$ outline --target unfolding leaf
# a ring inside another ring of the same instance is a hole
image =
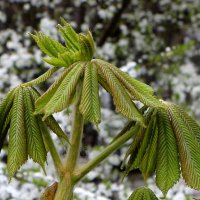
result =
[[[113,97],[114,104],[116,105],[116,111],[121,113],[130,119],[140,122],[142,126],[145,126],[144,120],[142,115],[140,113],[135,105],[131,100],[129,96],[126,92],[123,86],[118,80],[109,68],[106,67],[97,62],[93,62],[97,65],[98,69],[98,75],[104,79],[105,79],[107,84],[108,84],[110,91],[111,89],[111,94]]]
[[[81,33],[79,34],[80,48],[82,60],[91,60],[93,58],[94,50],[94,43],[91,33],[88,31],[87,35]]]
[[[69,143],[69,141],[68,137],[61,128],[58,123],[53,116],[50,116],[45,119],[45,123],[56,135],[60,138],[62,138]]]
[[[149,188],[145,187],[139,187],[141,188],[137,188],[131,195],[128,199],[129,200],[158,200],[158,199],[155,195]]]
[[[178,145],[179,154],[181,165],[182,175],[185,181],[188,185],[189,186],[195,189],[200,189],[200,169],[199,165],[200,161],[200,145],[197,139],[195,132],[192,131],[193,129],[191,125],[187,120],[187,116],[185,116],[184,112],[179,107],[174,104],[168,103],[168,113],[171,119],[171,121],[176,138],[176,141]]]
[[[178,151],[177,147],[176,140],[171,124],[170,119],[167,114],[167,111],[164,109],[159,109],[157,113],[158,131],[159,134],[158,139],[157,161],[156,170],[156,183],[157,185],[163,193],[165,196],[169,189],[173,187],[176,182],[180,179],[180,169],[179,164]]]
[[[8,157],[8,162],[7,166],[8,170],[8,174],[10,178],[14,175],[17,170],[21,167],[21,165],[25,163],[28,158],[27,146],[27,142],[25,124],[25,117],[23,101],[23,93],[22,88],[21,88],[16,91],[14,100],[13,104],[11,121],[9,133]]]
[[[61,20],[61,21],[63,25],[64,26],[58,25],[58,29],[61,34],[64,38],[66,43],[67,48],[72,51],[75,52],[79,50],[80,48],[79,39],[78,35],[74,30],[70,24],[66,22],[62,17]]]
[[[33,38],[36,42],[37,44],[44,53],[51,57],[57,57],[59,53],[63,53],[68,50],[67,49],[67,48],[62,45],[62,44],[48,36],[40,32],[36,32],[36,34],[34,35],[31,34]]]
[[[93,63],[88,63],[85,69],[84,79],[80,105],[80,111],[83,115],[88,121],[93,122],[97,124],[100,123],[101,118],[100,109],[99,90],[98,86],[97,71],[96,65],[92,64]]]

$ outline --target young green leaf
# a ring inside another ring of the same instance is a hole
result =
[[[56,67],[62,67],[60,66],[64,67],[68,67],[68,66],[64,60],[59,58],[53,57],[49,58],[43,58],[43,62],[44,61],[47,63]]]
[[[51,57],[57,57],[59,53],[63,53],[67,51],[67,48],[65,47],[60,43],[48,36],[47,36],[44,34],[40,32],[36,32],[36,34],[35,35],[31,34],[31,35],[36,42],[37,44],[43,52],[47,55]]]
[[[104,79],[105,79],[111,91],[111,94],[113,97],[114,102],[116,106],[116,111],[121,113],[130,119],[137,121],[143,126],[145,126],[144,120],[142,115],[140,113],[135,105],[131,100],[129,96],[125,90],[124,89],[124,88],[115,76],[110,69],[100,64],[101,63],[93,62],[97,65],[98,69],[98,75]]]
[[[188,185],[189,186],[195,189],[200,189],[200,169],[199,165],[200,161],[200,145],[195,134],[196,133],[192,131],[191,125],[188,123],[187,118],[189,116],[185,116],[184,112],[178,106],[174,104],[168,103],[168,113],[171,119],[171,121],[176,138],[176,141],[178,145],[179,154],[181,165],[182,175],[185,181]]]
[[[93,57],[94,51],[95,50],[94,47],[94,43],[91,33],[88,31],[87,35],[80,33],[79,36],[80,44],[80,48],[82,60],[86,60],[90,61]]]
[[[101,118],[100,109],[99,91],[98,84],[97,73],[97,69],[96,65],[95,65],[90,62],[89,62],[86,67],[85,70],[82,93],[80,105],[79,107],[80,111],[83,115],[88,121],[93,122],[97,124],[100,123]]]
[[[57,26],[59,31],[64,38],[66,43],[67,48],[71,51],[74,52],[79,51],[80,47],[79,41],[79,37],[78,35],[74,30],[70,24],[66,22],[63,18],[61,18],[61,22],[63,25],[64,26],[59,25]]]
[[[177,147],[176,140],[170,120],[165,109],[159,109],[157,113],[158,131],[159,134],[158,139],[158,150],[156,170],[156,183],[157,185],[163,193],[165,195],[166,195],[169,189],[173,187],[176,182],[180,179],[180,169],[179,164],[178,151]]]
[[[28,158],[27,145],[26,131],[25,124],[25,117],[23,101],[23,93],[22,88],[19,88],[15,93],[15,97],[13,103],[12,113],[10,127],[9,135],[8,156],[8,165],[7,163],[8,173],[9,177],[12,178],[16,171],[25,163]]]
[[[42,136],[42,132],[41,134],[40,129],[37,118],[33,113],[34,111],[34,102],[32,98],[31,94],[28,88],[23,88],[24,92],[24,96],[25,116],[25,122],[27,138],[28,149],[28,153],[31,159],[32,157],[33,161],[39,163],[44,169],[44,164],[46,160],[47,153],[45,148]]]
[[[131,195],[128,199],[129,200],[158,200],[158,199],[152,191],[153,190],[148,189],[150,188],[144,187],[139,187],[141,188],[137,188]]]

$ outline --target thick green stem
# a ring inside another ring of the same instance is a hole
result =
[[[112,153],[118,149],[127,141],[136,133],[138,132],[139,128],[139,126],[137,125],[133,127],[124,134],[115,140],[110,144],[97,156],[92,160],[90,161],[78,170],[75,173],[75,182],[77,182],[81,179],[88,173],[93,169],[105,159]]]
[[[64,164],[64,175],[61,181],[58,185],[58,188],[56,193],[55,200],[72,200],[73,196],[74,180],[74,176],[73,176],[76,166],[78,158],[80,154],[80,149],[82,138],[82,136],[84,121],[83,117],[79,110],[80,96],[80,92],[78,89],[77,101],[75,105],[74,112],[71,136],[70,140],[70,144]]]

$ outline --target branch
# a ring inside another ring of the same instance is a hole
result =
[[[111,143],[97,156],[75,172],[74,177],[74,179],[75,183],[79,181],[88,173],[93,169],[105,159],[112,153],[118,149],[127,141],[137,132],[138,132],[140,126],[139,125],[135,125],[137,126],[132,127],[124,134],[115,140]]]

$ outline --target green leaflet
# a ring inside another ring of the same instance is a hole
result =
[[[125,87],[129,93],[130,93],[133,100],[137,100],[141,102],[145,105],[157,108],[158,107],[163,107],[163,104],[154,96],[153,95],[153,89],[149,86],[141,82],[136,80],[137,79],[132,78],[122,71],[116,67],[104,61],[98,60],[98,62],[100,62],[107,67],[110,68],[115,75],[118,79]]]
[[[77,84],[79,80],[85,66],[84,62],[83,64],[79,64],[74,67],[70,71],[64,78],[62,82],[58,85],[57,89],[51,98],[50,98],[47,96],[48,99],[50,99],[43,109],[44,111],[44,119],[53,113],[58,112],[68,107],[71,102],[71,100],[74,95],[74,93],[76,89]],[[38,102],[37,100],[36,104]]]
[[[2,148],[8,131],[9,127],[10,120],[9,119],[11,118],[7,116],[9,115],[10,117],[11,110],[10,112],[13,103],[13,99],[15,94],[14,90],[9,91],[6,95],[2,100],[0,104],[0,152]]]
[[[165,195],[167,194],[168,190],[174,186],[176,182],[180,179],[180,170],[179,163],[178,152],[175,135],[172,128],[170,120],[165,109],[159,109],[157,113],[158,131],[159,134],[158,139],[158,150],[156,170],[156,183],[157,185],[163,193]]]
[[[58,123],[53,116],[50,116],[45,119],[45,123],[56,135],[60,138],[62,138],[69,143],[69,141],[68,137],[61,128]]]
[[[31,94],[28,88],[23,88],[24,92],[24,96],[25,116],[25,122],[27,138],[28,149],[28,153],[31,159],[32,157],[33,161],[39,163],[42,167],[44,170],[44,164],[46,160],[47,153],[45,148],[42,136],[38,122],[37,118],[34,114],[33,116],[34,108],[34,102],[31,96]]]
[[[44,108],[49,101],[53,96],[57,90],[67,74],[69,73],[74,66],[73,64],[72,66],[64,70],[64,71],[60,77],[56,80],[44,94],[37,99],[35,109],[35,114],[42,114],[44,112]]]
[[[152,191],[153,190],[148,189],[150,188],[144,187],[139,187],[141,188],[137,188],[131,195],[128,199],[129,200],[158,200],[158,199]]]
[[[21,165],[25,163],[28,158],[27,145],[26,135],[25,124],[25,117],[23,101],[23,93],[22,88],[20,88],[16,91],[12,109],[12,115],[11,119],[9,135],[8,156],[8,165],[7,163],[8,173],[8,174],[11,179],[15,173],[21,166]]]
[[[89,30],[87,34],[87,35],[81,33],[79,34],[80,46],[81,56],[82,60],[88,60],[88,61],[92,59],[93,58],[94,50],[95,50],[94,46],[94,42],[91,34]]]
[[[158,136],[158,130],[156,126],[155,128],[153,131],[154,131],[151,137],[151,141],[142,160],[139,167],[140,171],[141,171],[144,178],[144,180],[148,180],[146,179],[154,172],[156,165],[156,156]]]
[[[143,126],[145,126],[145,125],[143,117],[138,110],[135,105],[131,100],[129,96],[124,89],[124,88],[115,76],[110,69],[100,64],[101,63],[93,62],[97,65],[98,69],[98,75],[104,79],[105,79],[111,91],[111,94],[113,97],[114,102],[116,106],[116,111],[121,113],[130,119],[137,121]]]
[[[134,86],[136,90],[141,91],[142,91],[146,94],[151,94],[152,96],[154,92],[153,88],[146,84],[131,77],[126,73],[122,71],[118,68],[111,64],[103,60],[99,59],[94,59],[98,62],[102,63],[102,65],[106,65],[114,71],[116,72],[124,78],[129,84]]]
[[[83,85],[81,99],[80,105],[79,107],[80,111],[82,114],[88,121],[93,122],[97,124],[100,123],[101,118],[100,109],[99,91],[98,84],[97,73],[97,69],[96,65],[95,65],[90,62],[89,62],[86,67],[85,69]]]
[[[43,58],[43,62],[44,61],[49,64],[57,67],[62,67],[60,66],[67,67],[68,66],[64,60],[59,58],[53,57],[49,58]]]
[[[138,151],[134,161],[131,165],[129,171],[130,171],[139,167],[145,153],[149,144],[151,143],[149,142],[151,137],[152,133],[154,133],[155,127],[155,120],[156,119],[152,118],[149,123],[145,131],[144,136],[142,140],[139,149],[138,147]]]
[[[57,26],[59,31],[64,38],[66,43],[66,45],[69,50],[74,52],[79,51],[80,47],[78,34],[76,33],[70,24],[66,22],[62,17],[61,19],[61,23],[62,21],[63,26],[59,25]]]
[[[37,44],[44,53],[51,57],[57,57],[59,53],[63,53],[67,51],[67,48],[65,47],[60,43],[48,36],[47,36],[44,34],[40,32],[36,32],[36,34],[35,35],[31,34],[31,35],[36,42]]]
[[[189,186],[195,189],[200,189],[200,169],[199,165],[200,161],[200,145],[195,134],[196,133],[192,131],[191,125],[187,122],[187,118],[184,113],[179,107],[174,104],[172,104],[168,103],[168,113],[171,119],[171,121],[176,138],[176,141],[178,145],[179,154],[181,165],[182,175],[185,181],[188,185]]]

